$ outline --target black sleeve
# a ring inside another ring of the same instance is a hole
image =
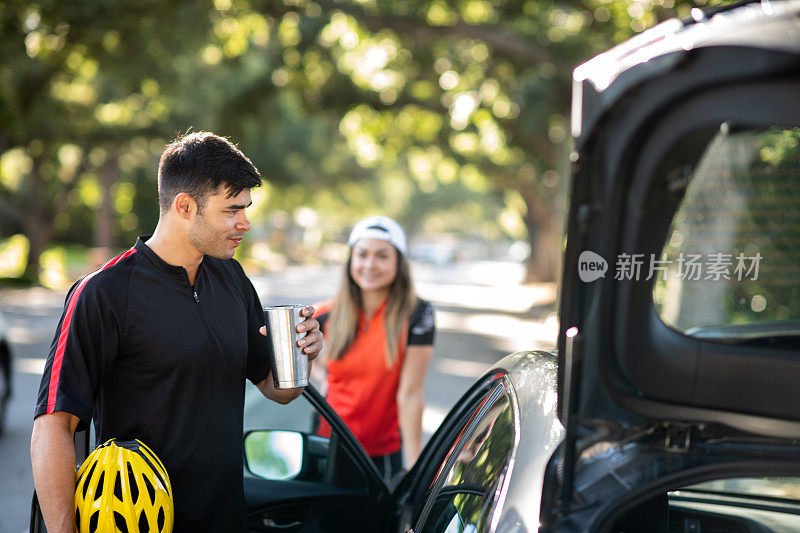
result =
[[[257,293],[250,280],[244,274],[240,267],[245,289],[245,301],[247,302],[248,340],[247,371],[247,379],[254,384],[258,384],[267,378],[269,371],[269,366],[271,345],[268,341],[268,337],[261,334],[258,330],[266,324],[264,311]]]
[[[435,319],[433,307],[426,301],[419,299],[416,307],[409,318],[408,346],[427,346],[433,344],[435,333]]]
[[[74,285],[70,291],[50,348],[40,386],[34,417],[59,411],[67,412],[80,418],[79,429],[87,428],[92,418],[94,402],[102,380],[118,354],[120,333],[124,322],[124,297],[120,297],[119,290],[102,279],[95,279],[90,275]]]

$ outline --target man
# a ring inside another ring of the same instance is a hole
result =
[[[53,341],[41,383],[31,442],[31,455],[35,486],[49,533],[74,532],[75,458],[72,441],[75,430],[95,421],[99,444],[113,437],[127,440],[137,438],[149,446],[163,462],[172,481],[175,511],[175,531],[246,531],[242,473],[242,430],[245,378],[253,381],[265,396],[279,403],[288,403],[300,395],[300,389],[276,390],[269,374],[264,316],[259,299],[233,254],[250,226],[244,210],[251,204],[250,189],[261,184],[259,172],[229,140],[207,132],[189,134],[169,145],[162,155],[158,172],[160,218],[153,236],[140,238],[133,247],[75,284],[68,294],[65,309]],[[298,343],[311,360],[318,356],[323,342],[317,321],[309,317],[297,329],[309,334]],[[302,315],[312,317],[314,308],[306,307]]]

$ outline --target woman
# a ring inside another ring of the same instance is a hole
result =
[[[322,360],[327,364],[327,400],[360,441],[387,481],[403,469],[403,460],[408,467],[416,460],[422,448],[422,415],[424,404],[423,380],[433,351],[434,313],[429,303],[418,298],[413,289],[408,261],[405,234],[397,222],[385,216],[374,216],[362,220],[355,225],[349,237],[350,254],[344,269],[342,281],[334,300],[317,305],[316,315],[327,340]],[[330,428],[322,424],[319,431],[320,435],[329,435]]]

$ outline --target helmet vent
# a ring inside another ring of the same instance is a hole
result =
[[[162,505],[159,509],[157,520],[157,526],[159,531],[162,531],[164,526],[165,520],[165,518],[164,509]]]
[[[76,508],[76,512],[75,516],[77,529],[80,531],[81,527],[80,516],[80,512],[78,508]]]
[[[139,533],[148,533],[150,532],[148,520],[143,509],[140,513],[138,523],[138,529]]]
[[[97,488],[95,494],[95,498],[99,498],[102,493],[103,493],[104,479],[105,472],[101,472],[98,482]]]
[[[91,464],[91,466],[85,476],[83,476],[83,480],[82,493],[84,498],[86,498],[89,482],[92,479],[92,475],[96,467],[97,463],[96,462]]]
[[[89,531],[97,531],[97,527],[99,520],[99,511],[95,511],[91,516],[89,522]]]
[[[120,502],[124,501],[122,491],[121,481],[121,477],[119,471],[116,472],[114,487],[114,495]]]
[[[114,511],[114,517],[116,526],[118,530],[122,533],[129,533],[126,520],[120,513]]]
[[[134,475],[131,464],[127,463],[128,484],[130,488],[132,501],[135,505],[137,503],[139,495],[139,488]]]
[[[143,458],[152,469],[154,474],[163,488],[168,489],[169,484],[161,474],[161,469],[164,469],[163,465],[157,457],[145,446],[141,446],[139,451]]]
[[[150,502],[155,505],[155,489],[148,478],[145,476],[143,476],[142,479],[150,497]]]

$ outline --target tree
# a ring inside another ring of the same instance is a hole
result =
[[[162,87],[170,87],[172,68],[165,58],[179,56],[201,40],[191,31],[163,31],[159,17],[180,19],[195,27],[207,21],[208,6],[175,2],[118,2],[111,5],[104,2],[86,2],[70,6],[60,2],[43,1],[36,3],[13,3],[0,10],[2,57],[0,64],[0,151],[13,171],[0,174],[0,218],[3,228],[22,229],[31,241],[26,274],[34,280],[38,277],[40,255],[59,228],[69,226],[68,212],[87,202],[100,210],[95,222],[97,245],[112,245],[110,193],[119,173],[118,155],[129,148],[133,139],[163,134],[165,122],[169,116]],[[157,6],[159,12],[147,10]]]
[[[268,177],[270,194],[286,206],[313,205],[344,227],[367,210],[379,208],[412,227],[444,212],[454,213],[452,227],[488,219],[510,237],[530,241],[529,280],[552,280],[557,274],[569,149],[567,125],[572,67],[660,19],[675,13],[686,16],[693,2],[674,6],[672,0],[604,1],[467,0],[445,1],[221,0],[188,3],[171,0],[63,3],[41,0],[32,3],[12,2],[0,9],[0,228],[3,232],[24,230],[31,240],[28,275],[36,276],[39,254],[55,236],[94,235],[96,244],[108,245],[154,215],[142,207],[143,183],[152,189],[154,160],[166,140],[191,127],[220,131],[239,143]],[[99,229],[87,232],[87,220]]]
[[[528,280],[553,280],[557,274],[569,152],[568,125],[572,68],[660,19],[677,13],[686,16],[694,3],[674,7],[672,0],[631,2],[610,1],[459,0],[451,3],[438,0],[407,2],[372,0],[353,2],[322,1],[254,2],[252,8],[267,15],[283,48],[282,64],[275,68],[275,82],[301,93],[309,110],[339,109],[343,116],[341,130],[364,167],[399,165],[428,190],[457,181],[482,190],[488,182],[508,206],[499,222],[512,237],[528,238],[532,252],[528,265]]]

